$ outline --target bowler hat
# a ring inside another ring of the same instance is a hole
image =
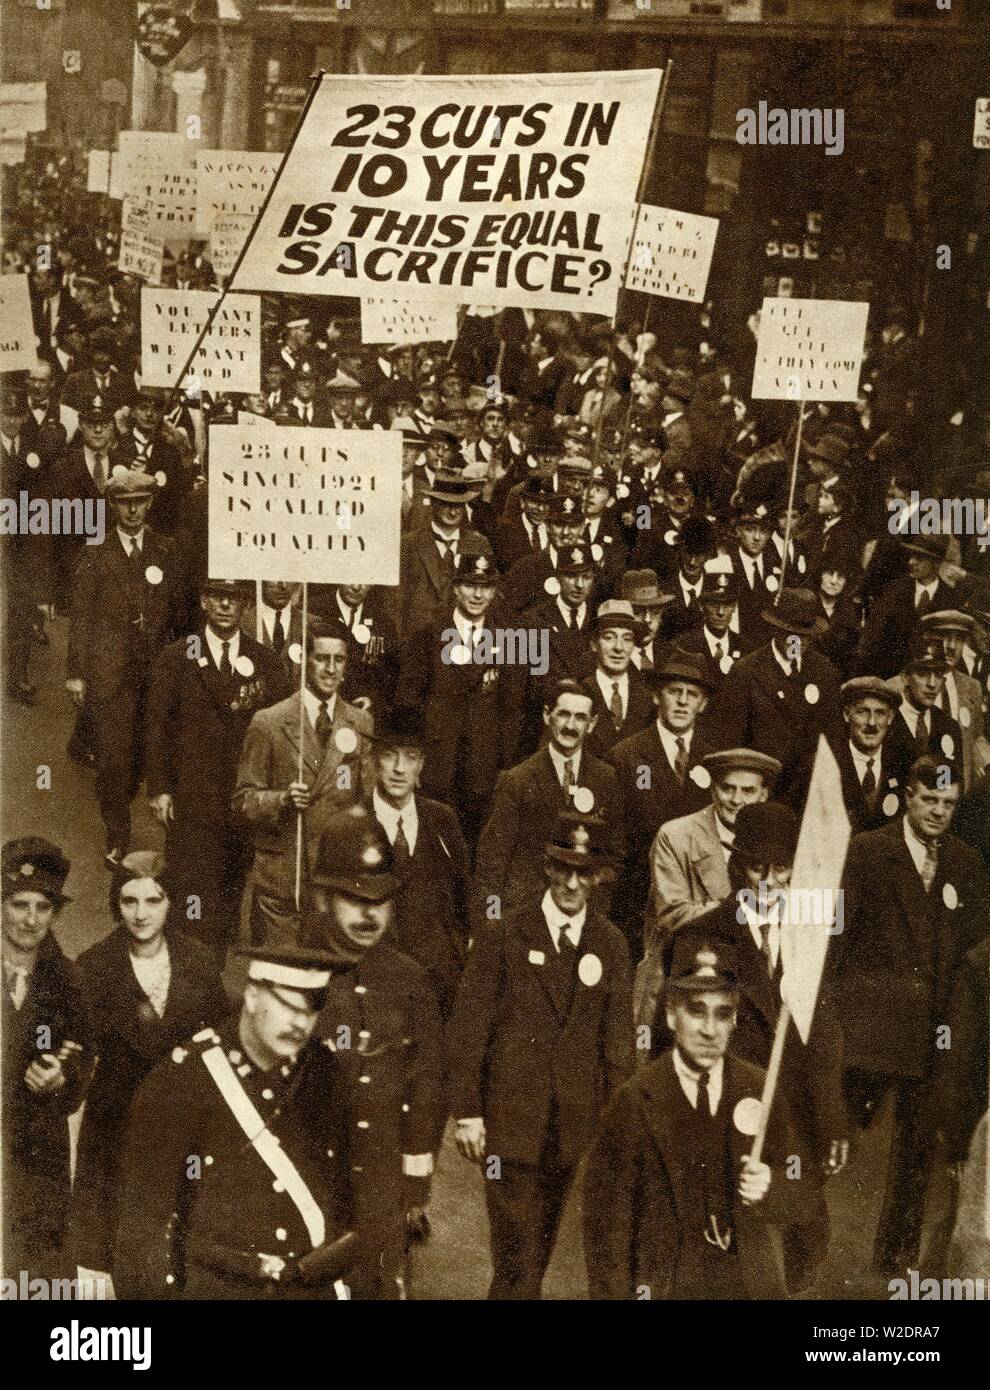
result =
[[[369,736],[372,742],[379,745],[410,747],[425,749],[427,741],[422,713],[417,709],[410,707],[398,707],[390,713],[376,720],[374,732]]]
[[[789,807],[779,802],[769,801],[764,803],[754,803],[741,807],[735,819],[732,852],[744,860],[757,863],[788,864],[793,862],[800,828],[798,818]]]

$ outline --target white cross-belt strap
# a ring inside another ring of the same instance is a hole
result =
[[[323,1245],[326,1232],[324,1215],[301,1175],[275,1137],[266,1129],[264,1121],[244,1089],[222,1048],[214,1046],[201,1053],[203,1062],[234,1117],[258,1155],[280,1183],[298,1210],[306,1226],[313,1248]]]

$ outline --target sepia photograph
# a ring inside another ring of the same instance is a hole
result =
[[[818,1362],[974,1367],[987,1357],[975,1303],[990,1295],[990,10],[981,0],[5,0],[0,7],[0,394],[2,1142],[0,1291],[30,1358],[166,1370],[190,1328],[212,1328],[244,1371],[288,1310],[245,1325],[239,1303],[548,1302],[676,1304],[683,1335],[727,1358],[761,1302],[781,1332],[759,1354],[777,1372]]]

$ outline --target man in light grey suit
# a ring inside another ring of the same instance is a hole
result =
[[[347,670],[348,636],[344,625],[313,617],[307,626],[305,689],[253,716],[242,750],[232,802],[235,814],[252,830],[255,854],[248,883],[252,892],[251,931],[253,941],[284,944],[294,941],[298,927],[295,894],[297,821],[302,816],[303,836],[302,884],[304,889],[311,860],[328,819],[360,798],[363,784],[372,785],[365,771],[373,725],[370,714],[344,701],[338,692]],[[300,728],[302,732],[302,776],[299,771]]]
[[[652,1024],[663,979],[662,952],[671,934],[730,895],[727,863],[733,840],[735,816],[743,805],[767,800],[782,770],[780,761],[751,749],[739,748],[710,753],[702,759],[699,771],[710,778],[712,802],[702,810],[663,823],[650,848],[650,895],[646,916],[646,953],[637,971],[634,999],[637,1022]]]

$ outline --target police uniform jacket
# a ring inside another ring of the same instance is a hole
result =
[[[121,1163],[121,1205],[113,1268],[117,1296],[155,1300],[315,1296],[311,1288],[259,1279],[260,1255],[277,1256],[289,1263],[312,1252],[321,1216],[325,1243],[341,1236],[351,1223],[350,1120],[347,1089],[333,1054],[311,1042],[295,1061],[261,1072],[245,1055],[234,1019],[217,1030],[205,1029],[177,1048],[151,1071],[136,1093]],[[206,1066],[214,1048],[220,1050],[264,1125],[259,1135],[275,1137],[278,1149],[290,1160],[308,1193],[309,1223],[305,1220],[286,1183],[277,1177],[248,1137]]]
[[[604,1114],[587,1163],[584,1193],[584,1236],[590,1298],[617,1300],[642,1298],[665,1299],[672,1291],[694,1204],[680,1118],[685,1101],[670,1052],[639,1071],[617,1091]],[[752,1207],[745,1206],[734,1192],[731,1213],[744,1289],[751,1299],[786,1299],[781,1231],[800,1214],[803,1183],[786,1181],[783,1163],[794,1147],[784,1103],[778,1090],[771,1113],[763,1159],[771,1168],[771,1184],[764,1200]],[[764,1071],[730,1053],[725,1057],[720,1105],[732,1118],[739,1101],[761,1097]],[[730,1120],[729,1149],[735,1175],[754,1142]]]
[[[845,1041],[846,1064],[863,1070],[909,1078],[928,1077],[934,1058],[937,1026],[946,1022],[949,995],[955,975],[966,953],[990,931],[990,884],[978,853],[949,832],[939,841],[935,879],[928,894],[908,849],[901,817],[882,828],[855,836],[849,845],[843,878],[844,930],[834,941],[837,946],[839,1012]]]
[[[416,961],[386,940],[371,948],[352,970],[333,976],[317,1032],[335,1055],[349,1095],[351,1115],[349,1143],[358,1227],[362,1234],[361,1291],[381,1295],[393,1294],[393,1289],[382,1282],[380,1274],[394,1271],[400,1265],[406,1180],[423,1189],[413,1200],[428,1201],[427,1177],[430,1170],[443,1076],[443,1051],[439,1008],[424,971]]]
[[[559,1161],[565,1167],[574,1167],[589,1144],[604,1103],[633,1069],[633,1034],[628,953],[621,932],[589,908],[576,952],[576,977],[568,981],[539,902],[489,924],[476,934],[448,1030],[448,1058],[452,1112],[457,1118],[484,1117],[487,1152],[507,1162],[536,1165],[540,1159],[555,1111]]]
[[[286,900],[294,898],[297,812],[293,806],[281,806],[281,792],[298,779],[300,740],[300,693],[254,714],[245,737],[232,798],[233,809],[250,830],[255,850],[250,879],[256,892]],[[373,725],[369,714],[336,697],[332,728],[324,751],[306,714],[303,720],[303,778],[314,796],[304,815],[304,867],[312,859],[328,819],[357,800],[362,792],[362,767]],[[354,748],[345,752],[337,744],[355,738]]]
[[[213,956],[185,931],[167,931],[171,975],[164,1014],[159,1016],[143,991],[132,967],[127,929],[120,927],[81,954],[77,962],[92,1023],[98,1060],[87,1095],[79,1137],[70,1219],[74,1262],[92,1270],[110,1270],[118,1201],[119,1160],[134,1091],[153,1066],[173,1047],[208,1024],[218,1026],[230,1011]]]
[[[173,634],[181,601],[180,564],[174,541],[145,527],[140,555],[133,559],[125,551],[115,528],[109,532],[102,545],[85,547],[76,572],[69,632],[67,671],[69,678],[82,678],[87,684],[87,698],[94,701],[111,700],[125,685],[140,686],[146,681],[153,659]]]

